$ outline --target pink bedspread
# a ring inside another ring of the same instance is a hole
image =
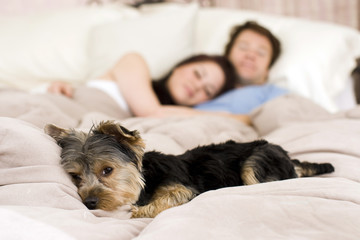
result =
[[[164,119],[119,117],[118,120],[129,129],[138,129],[145,140],[147,150],[155,149],[169,153],[177,154],[196,146],[231,139],[242,142],[263,138],[282,146],[295,158],[316,162],[331,162],[335,167],[335,173],[316,177],[286,180],[249,186],[227,188],[203,193],[187,204],[164,211],[154,219],[130,219],[128,214],[105,217],[99,217],[82,204],[74,186],[59,164],[60,156],[60,149],[50,137],[43,133],[42,126],[47,123],[55,123],[65,127],[73,127],[87,129],[97,120],[118,119],[107,112],[87,110],[82,114],[75,116],[58,109],[52,111],[53,106],[36,107],[28,102],[26,106],[12,99],[12,108],[0,103],[0,134],[0,239],[183,239],[317,239],[349,239],[360,240],[360,108],[334,115],[302,98],[291,96],[285,96],[276,99],[255,110],[252,114],[254,126],[248,127],[234,120],[217,117],[169,118]],[[48,112],[40,118],[36,111]],[[32,95],[32,101],[37,102],[36,97]],[[5,97],[4,92],[0,96],[0,100]]]

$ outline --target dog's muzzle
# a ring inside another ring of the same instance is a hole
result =
[[[93,196],[90,196],[86,198],[83,202],[88,209],[92,210],[96,209],[99,199],[97,197]]]

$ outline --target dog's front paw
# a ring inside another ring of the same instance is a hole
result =
[[[157,211],[157,210],[153,205],[149,204],[148,205],[142,206],[131,206],[132,218],[153,218],[161,211]]]
[[[138,218],[142,216],[139,216],[139,208],[137,206],[133,205],[131,207],[131,215],[132,213],[131,218]]]
[[[115,210],[111,211],[106,211],[101,209],[91,210],[89,211],[93,214],[98,217],[109,217],[119,219],[130,219],[132,214],[132,209],[130,205],[124,205],[119,207]]]

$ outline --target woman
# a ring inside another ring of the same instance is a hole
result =
[[[225,112],[211,112],[195,110],[190,107],[207,101],[212,99],[235,86],[237,75],[231,63],[225,57],[219,56],[197,55],[189,58],[183,61],[174,67],[166,77],[159,81],[152,81],[149,68],[146,62],[141,55],[135,53],[131,53],[122,57],[115,66],[102,77],[100,81],[110,81],[116,84],[119,94],[133,115],[141,117],[150,116],[156,117],[175,116],[189,116],[209,114],[226,116],[235,118],[249,125],[250,122],[248,116],[230,114]],[[69,84],[61,82],[55,82],[47,89],[52,93],[60,93],[65,95],[71,97],[74,91],[73,87]]]

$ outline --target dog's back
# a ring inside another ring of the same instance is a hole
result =
[[[225,187],[246,185],[300,177],[311,176],[319,174],[329,173],[334,171],[333,165],[326,163],[322,164],[302,162],[291,159],[285,150],[278,145],[271,144],[264,140],[258,140],[253,142],[239,143],[232,141],[228,141],[224,143],[201,146],[191,149],[180,155],[168,155],[154,151],[145,153],[143,160],[143,175],[145,179],[146,186],[141,195],[138,204],[142,205],[148,203],[156,189],[160,186],[175,184],[179,183],[193,190],[195,195],[206,191],[213,190]]]
[[[193,190],[195,194],[199,194],[203,192],[225,187],[245,185],[239,173],[243,163],[248,157],[252,155],[256,147],[268,144],[265,140],[246,143],[238,143],[231,141],[224,143],[201,146],[191,149],[180,155],[170,155],[161,153],[156,151],[146,152],[143,158],[143,174],[146,185],[140,196],[138,203],[139,205],[147,204],[158,187],[168,185],[179,183]]]

